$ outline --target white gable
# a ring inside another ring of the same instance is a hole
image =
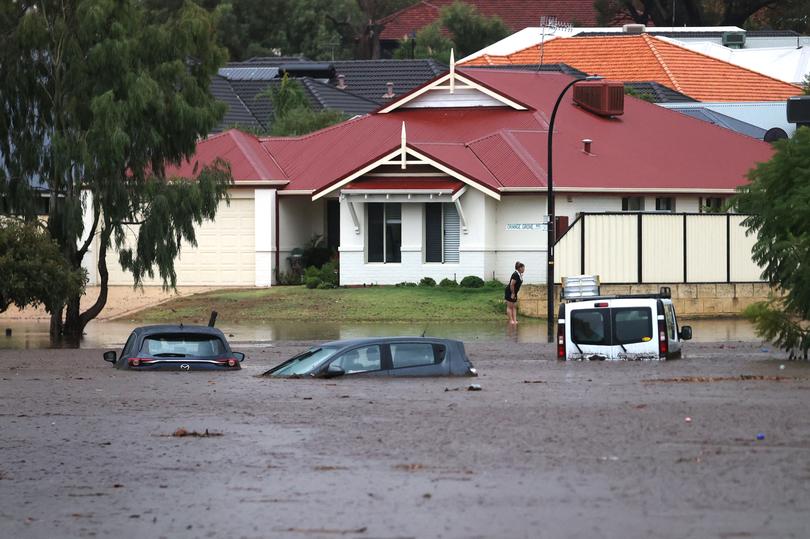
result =
[[[466,88],[457,87],[452,95],[446,88],[444,91],[430,91],[402,105],[401,108],[431,108],[442,107],[446,108],[459,107],[502,107],[507,106],[502,102],[474,88]]]

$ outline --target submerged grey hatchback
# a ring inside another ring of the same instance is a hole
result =
[[[264,373],[267,377],[323,377],[327,378],[355,374],[423,377],[440,376],[476,376],[477,372],[467,356],[462,341],[424,337],[382,337],[335,341],[316,346],[286,361]]]

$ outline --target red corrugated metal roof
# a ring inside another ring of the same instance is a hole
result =
[[[257,138],[237,130],[230,130],[209,137],[197,143],[196,155],[191,159],[184,162],[179,166],[167,167],[166,176],[194,177],[202,167],[212,164],[215,159],[220,158],[230,162],[232,176],[237,184],[241,181],[276,180],[288,180],[283,171]]]
[[[414,109],[400,108],[386,114],[371,114],[302,137],[258,139],[231,131],[201,142],[197,161],[211,161],[215,155],[231,159],[235,179],[290,179],[285,189],[318,192],[332,186],[400,149],[402,123],[406,126],[407,146],[475,183],[498,193],[517,188],[541,190],[546,186],[547,118],[560,91],[572,78],[557,73],[471,69],[460,70],[465,76],[509,97],[527,103],[535,110],[519,111],[506,107],[439,109]],[[623,117],[602,118],[574,106],[569,91],[558,110],[554,142],[555,186],[562,189],[646,191],[669,190],[680,192],[724,192],[746,183],[746,172],[757,163],[771,158],[771,145],[628,96]],[[581,140],[593,139],[592,155],[585,154]]]
[[[451,178],[441,177],[432,178],[428,177],[412,178],[414,177],[405,177],[403,178],[367,178],[354,181],[343,187],[343,189],[350,190],[378,190],[387,192],[392,191],[406,191],[410,192],[419,191],[426,191],[449,190],[455,193],[465,185],[462,182]]]
[[[541,16],[555,17],[559,20],[577,26],[597,26],[597,15],[593,0],[465,0],[466,3],[475,6],[481,14],[488,16],[498,15],[511,30],[517,31],[527,27],[538,26]],[[384,18],[381,22],[385,26],[381,34],[381,40],[398,40],[406,37],[439,19],[440,9],[452,4],[454,0],[424,0]]]

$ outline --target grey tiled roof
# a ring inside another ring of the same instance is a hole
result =
[[[469,69],[499,69],[527,71],[558,72],[577,77],[586,77],[586,73],[564,63],[557,63],[553,64],[518,64],[496,65],[469,66]],[[464,65],[458,67],[464,69]]]
[[[220,76],[215,76],[211,78],[210,92],[217,100],[226,104],[228,108],[222,121],[213,132],[218,132],[233,126],[237,125],[255,128],[260,128],[264,126],[259,122],[251,109],[244,103],[242,99],[233,88],[230,81]]]
[[[400,60],[371,60],[337,61],[333,62],[335,69],[336,75],[344,75],[348,91],[379,104],[387,101],[381,98],[387,91],[387,82],[393,82],[393,91],[398,96],[407,93],[447,71],[448,67],[432,59]]]
[[[698,101],[684,94],[669,88],[657,82],[625,82],[625,88],[629,88],[641,96],[649,96],[652,102],[657,103],[690,102]]]
[[[332,85],[313,78],[305,77],[299,80],[306,89],[310,97],[318,104],[315,108],[338,110],[342,111],[350,115],[356,115],[367,114],[376,110],[379,108],[378,103],[350,92],[339,89]]]
[[[763,140],[766,130],[759,127],[703,107],[698,106],[694,107],[675,108],[671,109],[683,114],[732,130],[759,140]]]

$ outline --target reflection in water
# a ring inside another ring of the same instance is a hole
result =
[[[544,322],[522,320],[516,327],[502,322],[473,322],[379,323],[276,322],[267,324],[251,324],[233,325],[223,324],[219,326],[232,342],[242,343],[249,342],[332,340],[363,337],[401,335],[426,335],[459,339],[463,341],[481,341],[546,342],[547,329]],[[693,327],[693,340],[698,342],[759,341],[750,323],[739,319],[704,319],[682,322]],[[8,322],[0,322],[0,327],[12,329],[12,337],[7,337],[0,333],[0,348],[32,349],[62,347],[69,347],[69,343],[51,343],[47,323]],[[94,321],[87,326],[85,337],[80,344],[80,348],[120,348],[135,324],[128,322],[104,322]]]

